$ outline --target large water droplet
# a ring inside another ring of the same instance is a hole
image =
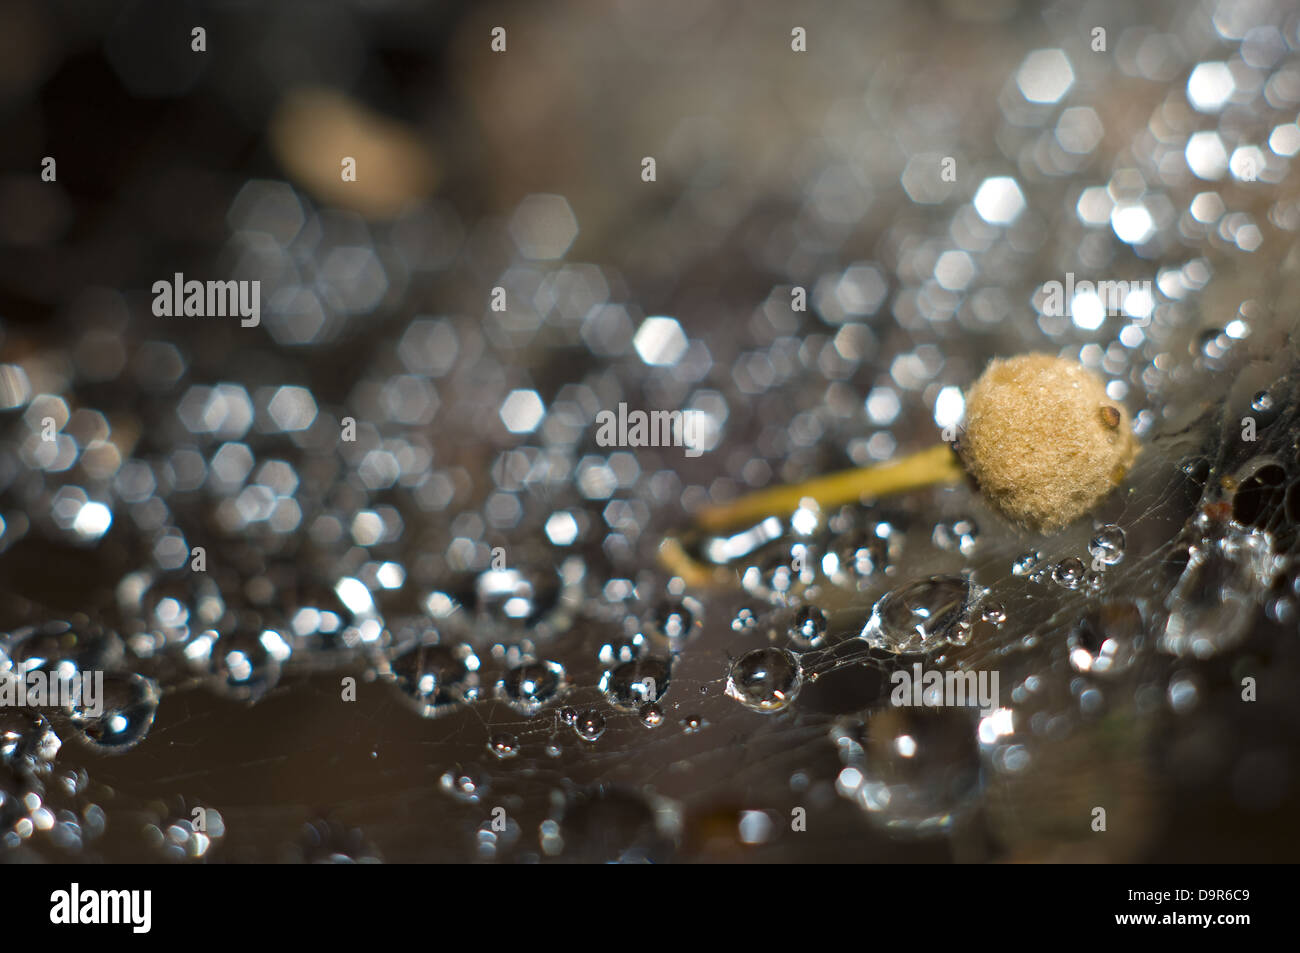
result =
[[[729,671],[726,688],[727,694],[752,710],[762,712],[775,712],[787,708],[797,696],[802,684],[802,671],[798,656],[783,648],[769,646],[750,651],[733,662]]]
[[[496,693],[516,710],[527,715],[534,714],[547,704],[563,695],[568,687],[565,669],[559,663],[548,660],[521,664],[513,668],[497,683]]]
[[[103,677],[103,698],[92,698],[90,688],[83,679],[81,689],[70,708],[71,719],[87,742],[105,752],[118,753],[129,750],[145,738],[153,724],[161,697],[157,683],[142,675],[109,673]]]
[[[1011,568],[1013,575],[1020,576],[1028,575],[1031,571],[1037,567],[1042,558],[1042,553],[1035,551],[1031,551],[1022,554],[1013,561]]]
[[[648,657],[624,663],[604,673],[600,682],[600,687],[614,705],[625,710],[633,711],[648,703],[656,702],[662,697],[668,686],[670,674],[669,662],[661,659]]]
[[[35,769],[42,767],[55,758],[62,743],[44,715],[27,708],[0,707],[0,764]]]
[[[479,574],[475,583],[476,607],[481,616],[501,624],[530,627],[536,624],[557,605],[561,583],[557,576],[517,569],[491,569]]]
[[[1099,529],[1089,543],[1089,550],[1095,561],[1104,566],[1115,565],[1123,559],[1125,551],[1125,534],[1120,526],[1113,524],[1108,524]]]
[[[453,644],[416,645],[400,652],[387,664],[386,677],[395,683],[405,697],[423,717],[432,718],[445,714],[461,704],[478,684],[479,660],[469,645],[463,643]]]
[[[651,633],[674,646],[687,639],[697,627],[697,622],[702,607],[695,599],[669,600],[659,605],[654,612],[651,624]]]
[[[100,626],[88,625],[74,626],[66,621],[51,621],[34,626],[26,626],[0,638],[0,644],[14,672],[21,675],[39,670],[62,679],[72,678],[79,672],[105,671],[118,667],[124,658],[123,641],[113,632]]]
[[[852,587],[864,586],[877,574],[890,571],[901,554],[902,534],[891,522],[879,521],[862,528],[849,530],[838,536],[821,561],[822,573],[838,585]]]
[[[1077,557],[1067,557],[1056,564],[1053,569],[1052,577],[1055,582],[1064,588],[1073,590],[1078,588],[1083,582],[1085,571],[1085,567],[1082,561]]]
[[[274,629],[260,627],[255,617],[240,620],[240,624],[233,632],[222,634],[209,630],[188,643],[183,652],[191,665],[210,676],[210,683],[218,692],[234,699],[251,703],[260,700],[279,682],[282,664],[290,657],[291,649],[281,633]]]
[[[970,714],[963,709],[892,708],[871,714],[866,720],[855,718],[838,722],[830,734],[845,766],[837,780],[837,791],[866,811],[874,823],[892,831],[919,835],[947,831],[974,802],[980,785],[980,761],[975,729]]]
[[[1075,625],[1068,636],[1069,660],[1072,667],[1078,672],[1099,675],[1117,674],[1130,668],[1137,656],[1137,648],[1143,634],[1143,619],[1138,606],[1131,602],[1110,602],[1090,611]]]
[[[1159,649],[1174,655],[1207,658],[1239,643],[1252,625],[1257,604],[1274,580],[1278,567],[1271,536],[1259,530],[1243,531],[1231,528],[1220,528],[1190,546],[1187,564],[1165,603],[1169,615],[1158,640]]]
[[[872,646],[897,654],[925,652],[951,644],[963,644],[970,636],[973,610],[984,592],[963,575],[942,575],[919,580],[889,592],[877,601],[860,637]]]
[[[557,853],[561,850],[570,861],[583,863],[662,863],[672,859],[673,840],[669,833],[675,819],[668,812],[652,805],[638,793],[602,786],[579,793],[566,804],[562,825],[550,835],[558,842],[551,849]]]

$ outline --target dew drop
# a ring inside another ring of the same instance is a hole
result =
[[[865,720],[853,717],[836,723],[831,734],[845,766],[837,780],[837,792],[863,809],[874,824],[898,833],[921,835],[946,831],[974,804],[980,785],[980,760],[976,734],[967,713],[961,709],[889,708]]]
[[[1027,576],[1038,564],[1042,558],[1042,554],[1036,551],[1032,551],[1021,554],[1013,561],[1011,569],[1013,575],[1020,576]]]
[[[639,714],[642,724],[649,728],[655,728],[660,726],[664,720],[664,714],[662,708],[657,704],[646,704],[640,709]]]
[[[563,695],[568,688],[565,668],[557,662],[547,660],[521,664],[509,670],[496,684],[496,693],[514,709],[525,715],[533,715],[547,704]]]
[[[507,733],[493,735],[488,744],[489,751],[499,759],[504,760],[516,757],[520,751],[519,739],[515,736]]]
[[[603,715],[594,710],[587,710],[577,716],[573,723],[575,733],[584,741],[593,742],[600,738],[606,728],[606,720]]]
[[[386,677],[397,685],[402,694],[421,716],[428,718],[438,717],[452,710],[465,700],[466,695],[477,685],[479,660],[468,644],[452,644],[416,645],[401,651],[387,663]]]
[[[824,642],[829,623],[828,617],[824,611],[815,606],[803,606],[796,613],[788,631],[791,640],[798,648],[809,649],[820,647]]]
[[[476,768],[463,768],[458,766],[443,773],[439,780],[439,786],[442,791],[457,800],[467,803],[477,803],[488,789],[487,778]]]
[[[599,687],[614,705],[625,710],[633,711],[648,703],[656,702],[662,697],[668,686],[670,671],[669,663],[661,659],[649,657],[627,662],[605,672],[601,679]]]
[[[932,541],[937,548],[946,551],[954,551],[969,556],[974,552],[979,534],[979,527],[972,518],[964,517],[956,519],[941,521],[935,524],[932,533]]]
[[[684,717],[681,721],[684,733],[691,734],[697,733],[704,727],[706,723],[702,717],[698,715],[689,715]]]
[[[1115,565],[1124,558],[1126,541],[1123,529],[1116,524],[1109,524],[1100,528],[1089,543],[1089,551],[1096,561],[1106,566]]]
[[[897,654],[929,651],[950,644],[963,645],[970,636],[973,608],[984,593],[964,575],[942,575],[919,580],[888,592],[877,601],[860,637],[870,645]]]
[[[184,655],[193,667],[208,674],[211,686],[219,693],[236,700],[251,703],[258,701],[274,688],[280,679],[282,663],[288,660],[291,653],[289,644],[278,630],[260,627],[255,618],[242,619],[234,631],[224,634],[209,630],[189,642],[184,649]]]
[[[657,632],[671,641],[677,641],[685,638],[690,632],[695,622],[695,614],[684,601],[669,601],[660,605],[654,614],[654,624]]]
[[[154,722],[161,696],[157,683],[151,679],[138,674],[126,675],[111,673],[104,676],[103,697],[94,700],[93,706],[88,705],[83,693],[75,698],[69,710],[73,723],[78,727],[84,739],[99,750],[115,753],[126,751],[140,743],[148,733]]]
[[[63,744],[44,715],[26,708],[2,707],[0,711],[0,765],[20,766],[30,768],[37,768],[54,759]]]
[[[1055,582],[1064,588],[1072,590],[1079,588],[1083,581],[1085,570],[1083,562],[1077,557],[1069,557],[1057,563],[1052,572],[1052,577]]]
[[[1120,673],[1130,668],[1137,657],[1137,649],[1143,633],[1143,619],[1138,606],[1131,602],[1110,602],[1087,612],[1072,629],[1067,638],[1070,666],[1080,673],[1106,676]]]
[[[1168,616],[1157,642],[1161,650],[1177,656],[1207,658],[1235,645],[1244,638],[1252,623],[1256,604],[1272,584],[1279,568],[1270,534],[1256,530],[1217,530],[1190,546],[1187,564],[1165,603]]]
[[[770,646],[749,651],[731,664],[725,692],[751,710],[762,712],[775,712],[787,708],[797,695],[802,685],[802,672],[798,656],[783,648]]]
[[[489,569],[478,575],[475,584],[476,608],[481,617],[496,623],[505,625],[531,627],[535,625],[557,605],[560,588],[560,578],[542,573],[515,569]]]
[[[853,586],[869,581],[874,575],[891,571],[900,555],[902,544],[902,534],[892,523],[881,521],[859,529],[847,531],[822,558],[821,567],[824,574],[838,585]]]

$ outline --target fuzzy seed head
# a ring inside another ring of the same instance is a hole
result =
[[[1123,479],[1141,448],[1132,432],[1126,409],[1108,397],[1101,381],[1077,362],[1038,353],[992,361],[967,394],[965,431],[959,448],[964,464],[988,502],[1013,521],[1035,531],[1054,533],[1089,512]]]

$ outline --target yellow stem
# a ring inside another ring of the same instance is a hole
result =
[[[824,509],[835,505],[868,500],[887,495],[960,480],[965,473],[956,455],[947,444],[939,444],[895,461],[874,467],[843,471],[793,485],[775,487],[750,494],[728,503],[707,507],[697,516],[697,528],[707,531],[726,530],[770,516],[791,514],[805,498],[812,498]],[[724,566],[710,565],[697,561],[677,537],[669,537],[660,545],[659,556],[662,566],[691,586],[702,587],[734,581],[735,571]]]
[[[704,529],[720,530],[772,515],[788,515],[798,509],[801,500],[812,497],[822,508],[869,499],[940,483],[958,481],[964,472],[956,456],[947,444],[939,444],[898,460],[877,466],[842,471],[793,485],[776,487],[758,491],[727,503],[706,507],[697,515],[697,524]]]

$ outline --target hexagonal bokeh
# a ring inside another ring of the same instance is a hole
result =
[[[509,231],[521,254],[530,260],[555,260],[563,257],[578,235],[578,224],[568,201],[564,196],[552,194],[534,194],[526,197],[516,209],[510,221]]]

